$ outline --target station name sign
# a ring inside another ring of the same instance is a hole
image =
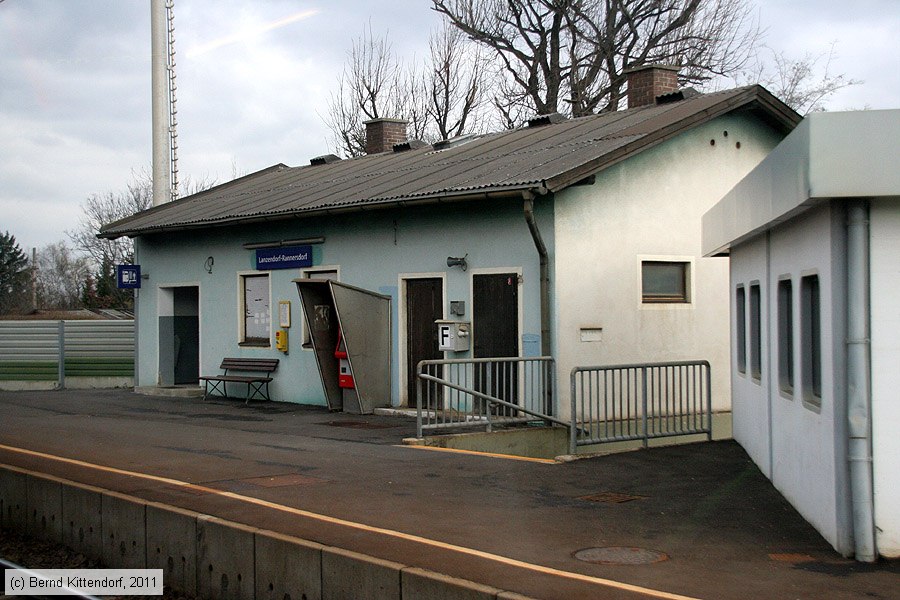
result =
[[[256,266],[257,270],[269,270],[280,269],[303,268],[312,266],[312,245],[301,245],[303,246],[268,248],[260,248],[256,250]]]

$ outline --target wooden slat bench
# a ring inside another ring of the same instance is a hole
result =
[[[248,386],[245,404],[258,395],[263,399],[269,400],[268,385],[272,380],[271,374],[277,367],[280,359],[228,358],[224,358],[219,368],[225,372],[221,375],[202,376],[198,379],[204,382],[204,401],[213,392],[218,391],[222,396],[227,397],[227,383],[244,383]],[[229,371],[236,371],[240,373],[260,373],[260,375],[251,376],[229,374]]]

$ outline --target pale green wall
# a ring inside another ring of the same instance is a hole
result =
[[[477,269],[506,268],[521,270],[522,336],[524,354],[539,354],[540,343],[538,257],[524,218],[521,200],[486,200],[401,210],[381,210],[321,218],[267,223],[143,237],[137,240],[137,260],[146,276],[139,297],[139,386],[158,385],[159,362],[157,317],[159,308],[160,286],[200,285],[200,373],[214,375],[223,356],[274,357],[282,359],[272,387],[272,398],[290,402],[325,404],[313,353],[300,347],[300,300],[292,279],[300,276],[299,270],[271,270],[271,303],[276,324],[278,300],[292,301],[291,347],[287,356],[271,348],[242,348],[238,346],[239,313],[238,273],[254,270],[254,252],[241,248],[243,243],[325,236],[325,244],[314,246],[314,265],[339,265],[342,282],[392,296],[392,405],[399,403],[398,273],[444,273],[447,299],[466,301],[466,320],[471,319],[470,277]],[[546,244],[552,249],[553,239],[551,202],[536,200],[536,211]],[[468,255],[469,272],[446,267],[446,257]],[[203,265],[209,255],[215,259],[211,275]]]

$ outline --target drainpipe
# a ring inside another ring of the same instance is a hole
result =
[[[140,384],[139,376],[140,366],[139,354],[140,356],[140,329],[139,325],[140,319],[140,289],[133,289],[134,306],[133,304],[134,348],[134,366],[133,377],[134,387],[138,387]],[[140,265],[139,253],[137,239],[134,239],[133,264]]]
[[[848,450],[852,515],[852,527],[856,560],[864,562],[874,562],[877,557],[874,530],[872,455],[871,450],[871,417],[869,311],[869,221],[868,206],[865,201],[854,201],[848,207],[847,248],[847,411],[849,441]]]
[[[548,253],[535,219],[533,209],[533,202],[534,194],[530,192],[523,192],[525,219],[539,256],[540,304],[541,338],[541,355],[550,357],[551,351],[550,328],[549,276],[549,262]]]

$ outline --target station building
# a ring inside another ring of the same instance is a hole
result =
[[[298,168],[279,164],[103,227],[101,238],[134,237],[143,279],[137,302],[137,387],[194,384],[199,376],[217,372],[223,356],[280,358],[270,395],[280,401],[327,405],[327,386],[312,347],[295,279],[327,279],[386,302],[387,310],[371,310],[371,331],[387,332],[379,406],[415,406],[415,365],[422,359],[548,355],[556,358],[556,415],[568,417],[568,375],[574,366],[698,359],[712,363],[715,410],[730,409],[728,259],[703,257],[700,242],[700,217],[757,164],[796,126],[801,117],[759,85],[707,94],[679,88],[673,69],[653,65],[629,73],[629,109],[573,119],[544,114],[515,130],[456,138],[433,146],[406,139],[404,122],[385,118],[367,123],[369,154],[354,159],[321,156]],[[462,353],[437,351],[436,320],[463,321],[470,327],[470,347]],[[352,308],[355,321],[365,323],[368,308]],[[280,351],[276,343],[287,331],[287,347]]]

